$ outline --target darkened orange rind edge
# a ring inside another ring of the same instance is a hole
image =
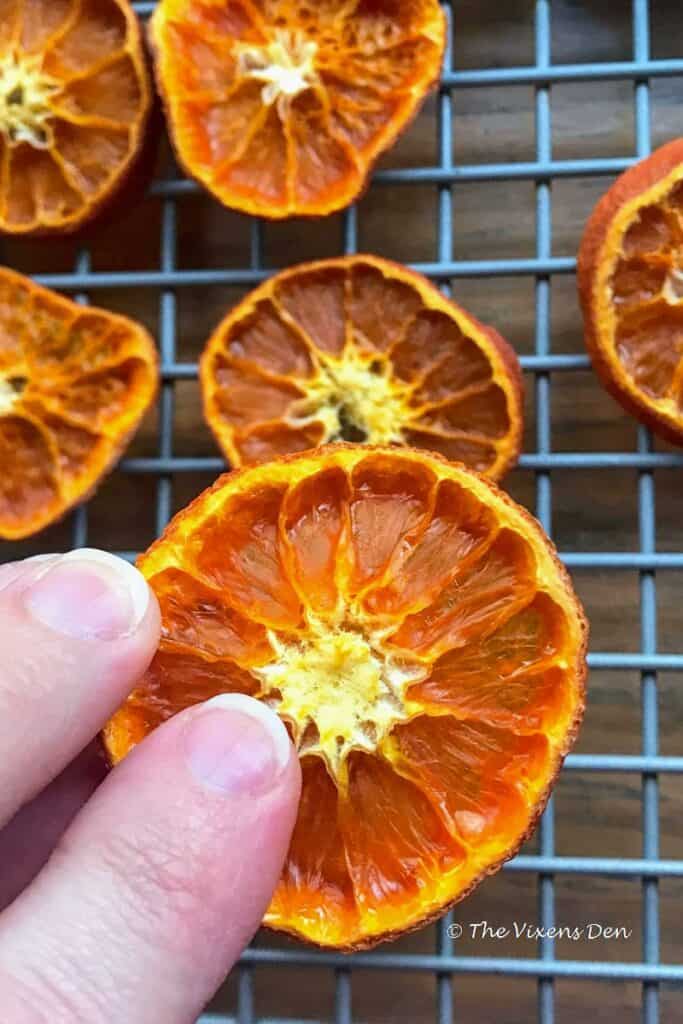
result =
[[[29,278],[9,268],[0,265],[0,276],[47,296],[52,300],[57,299],[76,308],[80,311],[89,311],[107,317],[113,323],[125,323],[138,339],[143,350],[138,357],[145,360],[150,370],[150,387],[148,399],[141,408],[138,415],[125,433],[121,434],[112,447],[111,456],[102,466],[94,478],[90,487],[85,490],[50,516],[43,518],[26,530],[8,531],[0,528],[0,540],[17,541],[33,536],[49,526],[60,521],[77,506],[87,502],[93,495],[105,477],[112,472],[126,448],[136,433],[143,419],[155,401],[159,390],[159,353],[151,335],[143,325],[127,317],[96,306],[81,307],[68,297],[37,284]]]
[[[567,601],[566,613],[574,615],[581,637],[573,666],[576,701],[574,716],[566,732],[563,744],[555,751],[555,760],[547,786],[537,800],[526,830],[497,860],[482,871],[460,892],[402,928],[389,930],[346,944],[317,942],[293,924],[262,924],[269,930],[288,934],[310,945],[350,954],[375,947],[381,943],[420,929],[437,920],[470,894],[485,878],[498,872],[507,861],[514,857],[527,839],[532,835],[547,804],[564,762],[576,739],[585,713],[589,624],[567,568],[560,559],[554,542],[547,536],[538,520],[526,509],[518,504],[493,481],[476,473],[461,463],[452,462],[435,452],[412,448],[400,448],[343,443],[279,457],[271,463],[280,465],[320,456],[322,464],[325,456],[342,450],[413,458],[455,468],[464,475],[484,483],[503,504],[515,510],[526,525],[535,545],[539,545],[546,550],[563,586]],[[136,560],[137,567],[144,573],[145,559],[172,538],[178,523],[193,517],[193,510],[200,507],[208,495],[216,492],[245,474],[264,469],[264,464],[233,469],[220,477],[173,518],[159,538]],[[107,738],[112,719],[101,733],[101,743],[108,766],[114,767]]]
[[[311,220],[323,218],[345,209],[361,199],[369,188],[375,167],[382,156],[391,148],[417,117],[428,97],[440,80],[447,43],[447,17],[441,8],[435,20],[441,23],[440,51],[431,80],[426,80],[419,95],[413,96],[413,104],[400,124],[392,126],[374,155],[368,158],[364,174],[358,168],[358,184],[356,190],[348,189],[344,196],[327,203],[321,203],[318,209],[312,210],[298,209],[295,205],[282,210],[275,210],[264,204],[250,201],[242,196],[233,196],[229,202],[207,183],[201,180],[193,168],[182,156],[175,140],[176,131],[168,97],[171,91],[162,80],[158,57],[160,45],[156,37],[159,7],[159,3],[149,20],[147,35],[153,62],[154,76],[165,113],[168,132],[178,164],[185,174],[196,182],[227,208],[270,221],[279,221],[296,218]]]
[[[675,444],[683,444],[683,417],[679,424],[651,405],[644,396],[640,401],[622,386],[602,346],[595,316],[595,278],[601,262],[602,250],[607,238],[613,219],[624,205],[656,185],[683,162],[683,139],[676,139],[658,149],[649,157],[637,163],[625,171],[597,203],[585,227],[578,255],[577,280],[580,301],[584,317],[585,341],[593,366],[606,389],[629,413],[661,436]]]
[[[132,44],[128,51],[138,67],[143,103],[138,119],[137,139],[127,160],[107,189],[95,201],[85,203],[80,213],[61,225],[40,225],[26,229],[9,227],[0,225],[0,234],[11,238],[42,239],[61,237],[79,238],[94,229],[106,226],[114,208],[130,206],[143,194],[153,177],[157,151],[163,128],[163,121],[154,90],[151,58],[145,43],[145,37],[137,15],[127,0],[114,0],[123,13],[132,36]]]
[[[490,479],[500,480],[516,465],[522,449],[524,426],[524,382],[520,363],[515,351],[496,329],[483,323],[452,299],[448,298],[428,279],[418,272],[394,261],[368,254],[359,253],[347,256],[303,263],[286,269],[269,278],[243,298],[223,319],[212,333],[205,346],[199,361],[199,373],[204,417],[210,428],[220,449],[231,464],[238,467],[241,463],[241,456],[228,437],[215,424],[210,402],[213,379],[210,367],[210,360],[214,345],[244,314],[245,308],[255,306],[261,299],[269,297],[278,283],[303,274],[326,269],[347,269],[358,263],[368,264],[391,278],[410,282],[422,296],[426,293],[435,305],[451,316],[454,308],[478,333],[483,334],[500,360],[506,379],[506,396],[511,429],[505,439],[509,449],[507,457],[500,464],[496,461]]]

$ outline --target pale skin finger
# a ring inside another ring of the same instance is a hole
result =
[[[222,697],[182,713],[149,736],[108,778],[67,831],[50,861],[30,888],[0,917],[0,1019],[19,1024],[35,1024],[49,1005],[51,1024],[76,1024],[123,1020],[130,1024],[189,1024],[194,1021],[258,926],[280,873],[296,815],[300,783],[299,764],[283,725],[270,710],[246,696]]]
[[[142,676],[156,649],[159,636],[159,613],[157,603],[143,577],[131,565],[101,552],[84,550],[4,567],[0,577],[0,790],[0,828],[58,775],[92,739]]]
[[[0,913],[27,887],[44,865],[65,830],[107,775],[107,768],[100,742],[94,741],[43,791],[33,800],[22,808],[0,833]]]

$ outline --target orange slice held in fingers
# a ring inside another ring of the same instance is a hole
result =
[[[267,0],[160,0],[151,20],[151,40],[156,60],[156,74],[177,154],[183,167],[227,206],[267,218],[325,215],[349,205],[363,190],[375,160],[402,132],[439,76],[446,42],[446,20],[437,0]]]
[[[608,389],[628,411],[670,441],[683,445],[683,138],[667,144],[625,172],[599,202],[586,227],[579,255],[579,288],[585,317],[587,345],[596,369]]]
[[[357,950],[416,927],[441,914],[514,853],[535,824],[577,731],[584,705],[586,622],[566,572],[536,521],[487,480],[423,450],[334,445],[226,474],[178,516],[137,563],[159,598],[162,615],[162,644],[144,679],[106,727],[104,739],[111,761],[116,764],[147,734],[180,710],[225,691],[251,694],[277,711],[289,728],[301,758],[304,788],[288,859],[264,923],[324,946]]]
[[[79,229],[107,204],[137,165],[153,100],[138,21],[127,0],[0,0],[0,230],[16,234],[66,233]]]
[[[201,361],[201,380],[206,418],[227,458],[235,465],[254,463],[340,439],[429,448],[498,479],[517,461],[523,439],[522,374],[513,350],[495,330],[482,324],[444,296],[423,277],[399,265],[371,256],[353,256],[298,266],[279,274],[254,291],[227,316],[210,339]]]
[[[90,307],[82,307],[5,268],[0,268],[0,539],[22,539],[45,527],[90,495],[103,475],[114,465],[156,394],[158,374],[156,348],[143,327],[120,316]]]

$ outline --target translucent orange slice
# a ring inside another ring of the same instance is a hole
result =
[[[0,230],[17,235],[73,232],[96,215],[137,168],[153,98],[138,21],[127,0],[2,0],[0,7]]]
[[[251,464],[332,441],[351,440],[429,448],[498,480],[516,462],[521,448],[523,424],[521,369],[513,350],[493,328],[487,327],[445,297],[421,275],[378,257],[355,256],[296,266],[267,281],[244,300],[223,321],[209,340],[200,365],[206,418],[222,450],[234,465]]]
[[[155,396],[158,376],[156,348],[141,325],[98,308],[82,307],[5,268],[0,268],[0,501],[0,539],[17,539],[29,536],[61,517],[67,510],[88,497],[125,448]]]
[[[376,159],[404,129],[439,76],[445,45],[445,19],[437,0],[251,0],[160,0],[151,21],[151,38],[156,58],[156,74],[178,156],[185,169],[227,206],[268,218],[324,215],[347,206],[361,193]]]
[[[586,342],[595,368],[609,391],[628,411],[670,441],[683,445],[683,140],[675,140],[625,172],[599,202],[586,227],[579,255],[579,287],[586,327]]]
[[[105,743],[114,764],[170,715],[218,693],[232,691],[253,695],[278,711],[298,747],[303,772],[303,792],[291,849],[265,923],[321,945],[358,950],[438,917],[514,853],[535,824],[578,728],[584,705],[586,622],[563,566],[536,521],[486,480],[425,451],[335,445],[228,474],[181,513],[138,563],[161,602],[162,646],[145,678],[105,729]]]

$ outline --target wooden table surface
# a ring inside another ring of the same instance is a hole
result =
[[[592,774],[573,771],[563,773],[556,790],[556,853],[566,855],[637,858],[642,854],[641,778],[634,774]],[[553,472],[553,533],[561,551],[634,551],[638,549],[637,474],[632,470],[569,470]],[[458,184],[454,189],[454,259],[532,258],[535,253],[535,183],[529,180]],[[553,154],[556,159],[631,156],[634,151],[634,93],[632,81],[565,83],[552,87]],[[454,90],[454,160],[466,164],[535,160],[534,89],[529,85]],[[642,955],[641,886],[639,881],[563,875],[556,883],[557,924],[580,925],[593,921],[631,929],[628,941],[558,941],[558,958],[639,961]],[[359,248],[405,262],[437,259],[437,191],[434,185],[376,184],[359,205]],[[591,371],[557,372],[552,378],[553,450],[634,452],[637,427],[600,388]],[[534,63],[533,0],[456,0],[455,62],[459,69]],[[626,0],[555,0],[552,6],[554,63],[632,59],[631,4]],[[638,754],[641,746],[640,681],[638,672],[593,671],[590,678],[588,711],[576,752]],[[472,940],[467,925],[484,920],[496,925],[537,920],[538,884],[534,874],[505,871],[483,885],[456,913],[466,932],[457,952],[476,956],[536,956],[533,941]],[[116,550],[140,550],[154,538],[156,479],[115,472],[90,503],[88,543]],[[192,195],[178,205],[178,267],[244,267],[249,261],[249,221],[220,208],[206,195]],[[575,571],[575,582],[592,621],[592,651],[637,651],[639,642],[639,580],[635,570]],[[353,972],[354,1020],[368,1024],[427,1024],[435,1019],[436,982],[429,974]],[[455,280],[455,298],[505,333],[520,354],[532,353],[534,342],[534,280],[528,277]],[[255,971],[256,1012],[265,1017],[332,1020],[334,981],[329,969],[273,967]],[[536,979],[469,975],[454,979],[455,1019],[470,1024],[526,1024],[536,1018]],[[93,270],[156,269],[159,258],[160,200],[150,198],[92,241]],[[556,984],[557,1024],[591,1021],[633,1024],[641,1018],[639,984],[560,979]],[[213,325],[243,292],[225,287],[187,287],[178,290],[178,361],[195,360]],[[292,222],[265,228],[265,262],[269,268],[340,252],[341,217],[318,223]],[[552,185],[553,256],[574,256],[585,219],[609,177],[557,179]],[[201,416],[197,381],[177,383],[174,444],[176,455],[217,454]],[[573,275],[557,275],[552,280],[552,352],[583,353],[582,331]],[[683,490],[680,470],[656,471],[657,550],[683,549]],[[10,266],[31,272],[72,271],[77,253],[74,242],[0,242],[0,258]],[[411,167],[438,163],[434,98],[382,165],[386,167]],[[660,652],[681,652],[682,572],[664,570],[657,575],[658,643]],[[659,674],[661,754],[683,756],[683,688],[680,673]],[[660,883],[661,960],[669,964],[683,961],[683,878]],[[660,777],[661,857],[683,859],[683,788],[677,775]],[[652,135],[655,146],[681,133],[683,79],[663,78],[652,82]],[[652,0],[652,57],[682,56],[683,8],[674,0]],[[154,332],[158,329],[159,291],[139,288],[96,292],[93,301],[142,318]],[[2,559],[71,546],[69,522],[53,527],[31,543],[2,546]],[[179,508],[211,481],[203,474],[178,474],[173,481],[173,506]],[[514,496],[533,511],[536,498],[534,473],[518,470],[505,483]],[[661,1020],[667,1024],[683,1019],[683,989],[661,986]],[[130,450],[133,455],[154,455],[158,452],[157,417],[151,414]],[[394,945],[397,952],[434,952],[436,932],[431,927]],[[528,376],[526,452],[534,452],[535,422],[533,378]],[[216,1006],[234,1007],[235,981],[230,979]],[[291,949],[294,944],[267,936],[257,942]]]

